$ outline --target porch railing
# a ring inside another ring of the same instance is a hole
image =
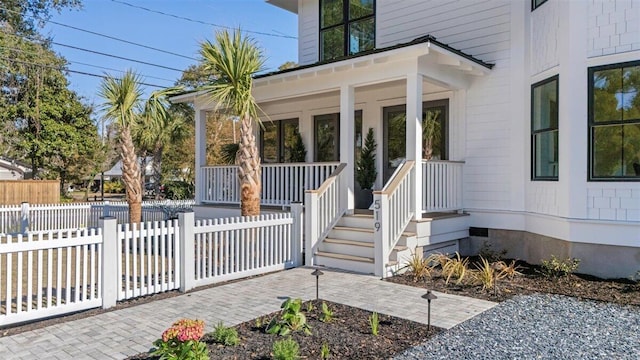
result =
[[[409,222],[414,214],[412,205],[414,180],[415,161],[406,161],[398,168],[389,181],[381,191],[374,191],[374,220],[375,254],[375,275],[382,277],[386,277],[386,272],[385,268],[392,250],[396,245]]]
[[[423,160],[422,165],[424,189],[423,190],[423,212],[449,211],[460,210],[463,208],[463,161],[429,161]]]
[[[347,165],[343,163],[339,165],[336,169],[322,184],[317,190],[307,190],[305,196],[305,265],[313,265],[313,256],[318,246],[345,212],[347,207],[347,190],[345,172],[343,171]]]
[[[298,163],[276,164],[261,164],[261,177],[262,183],[261,204],[266,205],[287,205],[293,202],[303,202],[305,198],[304,191],[317,189],[340,164],[336,162],[329,162],[325,163]],[[240,187],[237,175],[237,166],[208,166],[202,168],[203,177],[201,183],[204,189],[201,201],[205,203],[230,204],[240,204]]]

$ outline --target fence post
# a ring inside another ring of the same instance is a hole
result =
[[[194,288],[195,276],[195,262],[196,260],[194,250],[194,231],[195,219],[193,210],[187,209],[183,209],[178,214],[179,233],[180,265],[180,291],[185,292]]]
[[[106,218],[109,217],[110,217],[110,211],[109,206],[110,202],[108,201],[104,201],[103,204],[103,214],[102,216]]]
[[[103,309],[106,309],[115,306],[117,301],[119,288],[118,267],[122,265],[118,263],[118,246],[117,219],[114,217],[100,217],[99,222],[99,226],[102,231],[102,243],[103,247],[102,252],[102,287]]]
[[[30,209],[30,204],[27,202],[22,202],[21,215],[21,219],[20,232],[24,234],[25,233],[29,231],[30,223],[30,213],[29,215]]]
[[[318,196],[315,192],[307,190],[305,196],[306,196],[305,207],[305,234],[304,238],[305,242],[304,250],[305,256],[305,266],[313,266],[314,247],[319,237],[318,230],[318,221],[316,212],[318,204]]]
[[[302,255],[302,243],[303,239],[302,224],[302,218],[303,204],[300,202],[291,202],[291,214],[293,219],[292,228],[292,237],[291,235],[292,246],[293,266],[296,267],[301,265],[303,260]]]
[[[388,231],[389,233],[389,213],[388,196],[379,191],[374,191],[374,249],[375,259],[374,263],[375,275],[382,278],[386,277],[386,264],[388,260],[389,252],[388,248],[389,238]]]

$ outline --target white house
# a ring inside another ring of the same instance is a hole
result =
[[[276,205],[305,200],[306,263],[341,267],[384,275],[412,251],[456,251],[468,254],[476,253],[484,241],[508,250],[508,255],[535,263],[552,255],[582,259],[579,271],[606,277],[626,277],[640,270],[640,17],[640,0],[491,0],[487,1],[465,0],[270,0],[266,2],[298,15],[298,68],[256,76],[254,96],[274,123],[259,135],[263,160],[263,203]],[[199,92],[180,96],[175,101],[192,101],[196,109],[196,192],[199,205],[238,202],[233,167],[209,167],[205,162],[205,115],[212,105]],[[358,189],[354,177],[355,150],[362,145],[362,134],[373,127],[377,143],[377,177],[373,216],[353,211]],[[440,130],[432,161],[423,161],[423,118],[435,118]],[[286,164],[289,133],[298,130],[307,148],[306,164]]]
[[[0,180],[22,180],[31,178],[31,167],[25,163],[4,157],[0,157]]]

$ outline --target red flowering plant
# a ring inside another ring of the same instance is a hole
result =
[[[162,337],[154,342],[155,349],[151,354],[160,357],[160,360],[202,360],[209,359],[207,345],[199,340],[204,336],[204,321],[200,320],[182,319],[172,324],[173,325],[163,332]]]

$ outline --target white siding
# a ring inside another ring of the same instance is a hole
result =
[[[23,178],[22,177],[19,173],[0,167],[0,180],[20,180]]]
[[[640,221],[640,190],[637,185],[629,183],[592,183],[588,185],[587,201],[588,213],[588,219],[601,220]]]
[[[540,73],[559,64],[558,51],[558,36],[560,20],[560,13],[557,0],[548,1],[531,13],[530,32],[531,36],[530,43],[530,60],[531,76]]]
[[[318,51],[319,49],[319,7],[318,0],[300,0],[298,17],[299,15],[299,38],[298,42],[299,64],[302,65],[311,64],[317,62],[319,57]]]
[[[640,1],[634,0],[589,0],[588,11],[588,56],[593,57],[614,54],[636,50],[640,50]]]

